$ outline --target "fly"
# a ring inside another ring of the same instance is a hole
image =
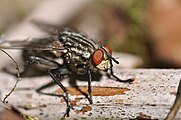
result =
[[[36,90],[40,93],[48,95],[59,96],[63,97],[66,103],[66,109],[64,117],[68,117],[71,108],[69,96],[66,87],[64,87],[60,80],[66,77],[77,76],[87,76],[88,86],[88,99],[90,104],[92,104],[91,85],[92,78],[94,73],[98,73],[102,71],[106,72],[109,77],[113,77],[115,81],[124,82],[132,82],[132,79],[123,80],[119,79],[115,74],[114,76],[113,67],[113,62],[120,64],[112,55],[112,50],[106,45],[100,44],[89,38],[85,35],[75,30],[68,28],[60,28],[55,26],[49,25],[34,21],[35,24],[43,30],[51,34],[47,37],[43,38],[35,38],[30,41],[23,41],[7,42],[10,46],[5,46],[1,45],[0,48],[5,49],[23,49],[23,55],[26,62],[22,74],[26,73],[27,70],[31,64],[40,64],[44,65],[48,67],[48,73],[53,80],[64,92],[64,94],[60,95],[45,93],[41,92],[42,88]],[[59,63],[58,60],[62,60],[64,62]]]

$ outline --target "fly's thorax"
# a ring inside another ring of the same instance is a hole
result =
[[[60,32],[58,36],[59,41],[66,47],[70,47],[69,48],[71,47],[79,49],[83,51],[88,51],[88,49],[93,51],[93,50],[98,48],[98,44],[93,40],[87,37],[86,35],[78,33],[75,31],[70,31],[64,30]]]
[[[81,75],[86,74],[89,67],[89,62],[90,62],[89,60],[91,55],[90,51],[84,51],[77,48],[71,47],[72,48],[68,48],[67,47],[68,51],[66,54],[65,53],[63,57],[67,67],[71,70],[70,71],[77,73],[79,75]]]

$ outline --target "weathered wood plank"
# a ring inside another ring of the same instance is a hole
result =
[[[88,100],[82,95],[71,88],[70,97],[72,101],[73,108],[71,110],[69,119],[78,118],[88,118],[92,119],[99,118],[115,118],[119,119],[122,118],[133,119],[141,117],[152,119],[164,119],[172,106],[176,96],[177,88],[181,78],[181,69],[127,69],[123,70],[115,69],[116,73],[119,77],[124,79],[131,78],[135,79],[132,84],[126,83],[122,83],[116,82],[104,76],[98,81],[93,81],[91,86],[98,86],[93,88],[93,105],[89,105]],[[35,92],[35,89],[51,80],[48,76],[44,76],[44,77],[24,78],[20,82],[16,90],[8,99],[9,103],[13,104],[15,106],[24,113],[30,114],[43,120],[48,120],[52,119],[57,120],[62,117],[66,107],[65,102],[63,102],[61,98],[53,97],[49,96],[41,95]],[[0,81],[0,85],[2,96],[3,96],[11,89],[16,78],[4,73],[0,73],[1,76]],[[58,90],[58,86],[54,86],[47,89],[46,91],[50,92],[54,92]],[[77,81],[77,84],[81,86],[87,86],[87,81]],[[68,80],[63,80],[62,82],[65,86],[69,86]],[[177,118],[181,119],[181,111],[179,111],[176,117]],[[81,87],[82,91],[84,91],[86,87]],[[106,89],[103,87],[112,87]]]
[[[2,102],[0,100],[0,120],[25,120],[22,114],[18,111],[12,107],[11,106],[7,106]]]

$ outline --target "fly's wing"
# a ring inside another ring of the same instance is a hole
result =
[[[60,52],[62,49],[64,52],[65,48],[61,44],[59,40],[55,39],[60,35],[61,32],[66,31],[71,31],[78,32],[78,31],[70,27],[63,27],[55,25],[47,24],[41,21],[35,20],[31,20],[31,22],[43,31],[49,33],[51,37],[41,38],[34,38],[30,40],[14,41],[2,41],[2,38],[0,38],[0,49],[14,49],[31,50],[50,50],[48,51],[54,50],[58,50]]]
[[[66,49],[59,43],[57,44],[55,43],[59,41],[57,41],[52,38],[34,38],[30,40],[14,41],[4,41],[0,42],[0,49],[13,49],[28,50],[42,50],[49,51],[56,50],[61,51],[62,49],[62,51]]]
[[[41,21],[41,22],[37,20],[31,20],[31,24],[32,23],[43,31],[50,34],[55,35],[58,33],[58,32],[62,27],[49,24],[47,24]]]
[[[32,21],[31,19],[31,23],[32,23],[43,31],[52,35],[58,35],[60,32],[65,31],[70,31],[79,32],[77,30],[69,26],[65,27],[59,26],[60,25],[56,26],[58,25],[49,24],[45,23],[45,22],[33,19]]]

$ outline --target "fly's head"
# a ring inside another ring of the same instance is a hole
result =
[[[92,57],[91,55],[93,63],[96,67],[97,68],[100,70],[106,71],[110,69],[113,65],[112,64],[112,60],[118,64],[119,64],[119,62],[115,60],[112,56],[112,50],[106,45],[104,45],[102,46],[93,52]]]

